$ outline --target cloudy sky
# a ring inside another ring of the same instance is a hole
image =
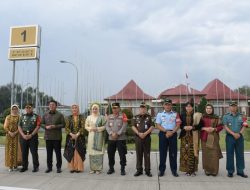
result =
[[[79,94],[82,107],[89,100],[99,100],[120,90],[126,84],[133,78],[145,92],[153,96],[159,95],[160,92],[166,89],[185,82],[185,74],[188,73],[190,86],[201,91],[207,83],[217,77],[233,89],[246,84],[250,85],[249,77],[250,67],[250,4],[249,0],[188,0],[182,1],[162,0],[49,0],[9,0],[0,2],[0,13],[1,17],[0,28],[0,86],[12,81],[12,62],[8,61],[7,56],[9,41],[9,28],[13,26],[39,24],[42,29],[41,64],[41,77],[40,90],[54,96],[63,103],[70,104],[74,102],[76,82],[76,72],[70,64],[60,64],[58,60],[66,60],[77,65],[79,72]],[[18,61],[17,66],[16,82],[25,86],[29,84],[35,87],[36,71],[36,61]]]

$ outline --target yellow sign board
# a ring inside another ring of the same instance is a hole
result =
[[[39,59],[39,48],[35,47],[29,47],[27,48],[9,48],[9,52],[8,59],[11,60],[26,60]]]
[[[29,47],[31,46],[40,47],[40,35],[41,31],[39,26],[37,25],[32,25],[30,26],[15,26],[10,28],[10,47]]]

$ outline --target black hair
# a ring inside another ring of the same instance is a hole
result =
[[[58,101],[53,100],[51,100],[47,103],[51,104],[49,103],[55,103],[56,107],[58,103],[56,102]]]
[[[187,107],[189,105],[192,107],[194,107],[194,104],[191,102],[189,101],[185,103],[185,107]]]

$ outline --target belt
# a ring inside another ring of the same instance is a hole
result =
[[[30,134],[32,134],[33,130],[31,131],[23,131],[23,132],[25,135]]]

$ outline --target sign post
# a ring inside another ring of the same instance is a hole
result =
[[[12,61],[13,61],[13,72],[12,76],[11,95],[11,105],[15,104],[14,100],[14,96],[15,74],[15,67],[16,61],[25,60],[36,60],[37,62],[37,77],[36,98],[36,102],[35,107],[38,113],[38,106],[39,84],[40,62],[40,51],[41,33],[41,29],[39,25],[28,25],[26,26],[15,26],[10,28],[10,38],[8,55],[8,59]]]

